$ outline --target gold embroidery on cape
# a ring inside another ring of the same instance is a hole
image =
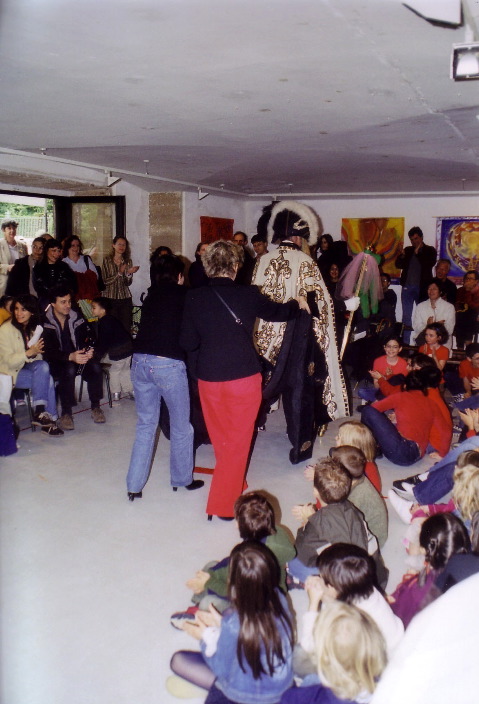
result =
[[[263,294],[275,302],[280,303],[286,302],[286,286],[285,281],[291,277],[291,268],[288,260],[285,259],[284,252],[280,250],[279,256],[271,260],[264,273],[266,278],[261,290]]]
[[[308,376],[312,376],[314,374],[315,366],[314,362],[310,362],[308,366]]]
[[[311,447],[311,441],[306,441],[301,445],[300,452],[303,452]]]

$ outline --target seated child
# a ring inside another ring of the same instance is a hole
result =
[[[387,662],[387,657],[384,639],[373,618],[356,606],[333,600],[324,607],[318,616],[314,629],[314,666],[321,683],[287,690],[282,696],[280,704],[351,704],[369,702]]]
[[[391,490],[388,495],[393,507],[404,522],[410,524],[404,541],[407,547],[408,553],[413,556],[419,554],[418,543],[418,538],[421,527],[428,516],[441,513],[452,512],[464,521],[467,527],[476,511],[479,511],[479,452],[475,450],[470,450],[463,453],[458,457],[453,476],[452,498],[446,503],[439,503],[427,505],[419,505],[401,498]]]
[[[0,325],[7,320],[11,319],[12,312],[11,308],[14,298],[13,296],[7,296],[5,295],[0,298]]]
[[[184,621],[181,628],[200,642],[201,651],[178,651],[172,656],[171,667],[176,676],[167,680],[167,690],[183,697],[188,696],[189,683],[196,686],[194,696],[198,696],[196,687],[210,690],[204,704],[256,703],[277,704],[284,692],[293,685],[292,661],[293,625],[286,597],[279,588],[280,571],[278,563],[271,550],[257,541],[244,541],[234,548],[230,556],[230,574],[228,582],[228,596],[231,606],[222,616],[211,605],[209,611],[198,611],[194,622]]]
[[[308,595],[309,603],[307,612],[302,615],[299,644],[295,646],[293,658],[293,669],[296,675],[301,678],[309,677],[303,684],[314,679],[310,677],[315,671],[311,658],[315,651],[313,634],[319,611],[324,605],[336,600],[344,603],[352,604],[366,613],[374,620],[384,638],[389,658],[399,643],[404,632],[404,628],[400,618],[394,615],[388,602],[378,589],[374,562],[364,549],[348,544],[338,543],[324,550],[318,558],[317,563],[320,576],[311,576],[306,580],[305,589]]]
[[[373,368],[369,373],[373,381],[373,387],[370,386],[371,382],[365,383],[361,383],[358,389],[358,395],[364,401],[372,402],[381,397],[379,381],[383,379],[389,382],[393,385],[395,378],[399,377],[398,382],[399,386],[408,372],[407,361],[403,358],[399,356],[402,350],[402,343],[400,337],[395,335],[391,335],[386,338],[384,346],[385,355],[376,358],[373,364]]]
[[[95,359],[111,364],[110,371],[110,387],[114,401],[119,401],[122,390],[125,397],[134,400],[134,394],[130,373],[132,350],[132,338],[118,319],[111,315],[112,305],[112,300],[104,297],[98,297],[92,300],[92,311],[94,316],[98,317],[98,332],[95,347]]]
[[[439,513],[428,518],[422,525],[419,538],[420,545],[424,553],[424,568],[418,573],[404,575],[403,579],[389,599],[394,613],[401,618],[406,629],[414,616],[438,596],[441,592],[434,588],[434,583],[452,555],[460,553],[466,553],[470,551],[470,540],[466,529],[462,521],[451,513]]]
[[[300,583],[304,583],[307,577],[312,574],[317,574],[316,561],[318,556],[326,547],[337,542],[350,543],[368,549],[368,538],[365,523],[362,515],[355,506],[347,500],[351,487],[351,478],[346,470],[336,459],[324,458],[317,461],[314,471],[314,487],[313,492],[315,499],[320,502],[320,508],[312,513],[302,527],[298,531],[295,543],[298,556],[288,563],[288,573]]]
[[[376,464],[374,460],[377,453],[377,444],[370,430],[363,424],[357,421],[346,421],[340,425],[336,439],[336,448],[345,445],[352,446],[361,450],[364,454],[366,458],[365,475],[377,490],[381,493],[382,488],[380,475]],[[307,479],[312,481],[314,477],[314,465],[308,465],[304,471],[304,475]]]
[[[276,526],[273,507],[266,497],[258,492],[249,492],[240,496],[235,503],[234,510],[240,536],[243,541],[247,540],[261,542],[270,549],[278,561],[280,568],[280,588],[286,594],[286,563],[295,557],[295,549],[285,529],[280,526]],[[172,616],[171,623],[176,627],[184,620],[193,619],[197,609],[207,610],[211,603],[221,613],[230,605],[228,599],[228,581],[230,565],[230,558],[228,557],[218,562],[210,562],[191,579],[186,584],[193,592],[192,600],[196,606],[191,608],[186,612],[178,612]]]
[[[351,476],[352,480],[351,490],[347,499],[362,512],[370,531],[377,539],[380,549],[384,546],[388,536],[388,516],[385,501],[365,475],[366,458],[361,450],[351,446],[345,445],[330,449],[330,456],[338,461],[344,466]]]
[[[455,407],[462,411],[468,409],[475,409],[479,408],[479,395],[478,391],[479,375],[479,343],[471,343],[466,346],[465,350],[466,358],[460,363],[458,371],[460,382],[463,388],[452,393],[463,394],[463,400],[456,400]]]

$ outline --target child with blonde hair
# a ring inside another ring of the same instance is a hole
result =
[[[318,615],[314,630],[315,658],[320,684],[292,689],[284,693],[280,704],[340,704],[346,701],[351,704],[369,701],[376,687],[377,682],[387,663],[386,644],[377,626],[369,615],[352,605],[335,601],[326,604]]]
[[[336,437],[336,448],[345,445],[355,447],[359,449],[364,453],[367,462],[364,471],[365,475],[377,490],[380,494],[382,489],[381,478],[375,460],[377,452],[377,445],[373,435],[369,428],[359,421],[345,421],[339,427],[338,433]],[[314,465],[308,465],[305,470],[304,475],[308,480],[313,480],[314,474]]]

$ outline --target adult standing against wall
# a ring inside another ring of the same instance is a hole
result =
[[[15,220],[4,220],[1,225],[1,229],[4,237],[0,239],[0,297],[5,294],[7,283],[7,277],[17,260],[28,255],[26,244],[15,241],[18,224]]]
[[[412,324],[412,314],[414,305],[427,299],[427,285],[433,277],[432,270],[437,258],[436,248],[424,244],[422,229],[416,226],[410,229],[408,233],[411,245],[402,250],[395,262],[397,268],[402,269],[400,280],[402,288],[401,296],[403,316],[402,321],[405,327],[404,341],[410,343]]]
[[[113,240],[111,252],[104,258],[102,266],[102,275],[105,287],[104,297],[112,300],[112,314],[121,321],[128,333],[131,333],[132,321],[132,296],[129,287],[132,283],[133,278],[133,274],[139,270],[139,266],[133,266],[131,257],[130,246],[127,238],[121,235],[117,235]]]
[[[40,309],[43,313],[50,302],[50,291],[58,286],[65,287],[74,295],[77,290],[77,284],[75,276],[73,272],[68,265],[61,261],[62,253],[62,243],[55,239],[50,239],[45,243],[42,260],[35,265],[32,274],[32,278],[33,284],[39,299]]]
[[[285,321],[299,315],[299,306],[307,308],[304,298],[298,298],[283,305],[272,301],[261,294],[255,286],[243,286],[235,284],[235,278],[243,259],[243,248],[230,241],[219,240],[211,244],[203,255],[205,270],[210,279],[209,285],[188,291],[180,341],[187,353],[190,371],[198,380],[200,399],[207,428],[215,452],[216,462],[207,505],[207,513],[225,519],[232,519],[234,515],[234,503],[246,486],[245,477],[255,422],[261,402],[261,382],[260,365],[253,343],[253,329],[257,316],[266,320]]]

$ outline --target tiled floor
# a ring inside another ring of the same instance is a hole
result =
[[[75,430],[58,439],[25,430],[20,434],[18,454],[1,459],[1,511],[2,683],[1,701],[8,704],[168,704],[176,700],[165,691],[170,655],[178,648],[195,647],[186,634],[173,629],[169,623],[170,613],[188,607],[190,595],[184,582],[209,560],[226,556],[239,539],[233,523],[206,520],[205,505],[210,476],[205,475],[206,488],[192,493],[169,488],[168,463],[169,443],[161,436],[150,478],[141,500],[127,501],[125,479],[135,428],[135,403],[124,399],[112,409],[103,406],[108,423],[95,426],[84,403],[75,416]],[[292,504],[310,500],[311,484],[302,477],[302,466],[291,466],[282,410],[269,417],[267,431],[258,435],[248,476],[249,489],[265,489],[277,499],[281,512],[278,520],[295,532],[298,527],[291,515]],[[390,514],[390,536],[382,554],[391,572],[390,587],[394,587],[402,575],[404,554],[400,541],[403,528],[395,514]],[[379,464],[385,494],[393,480],[411,473],[380,459]],[[326,454],[334,441],[337,420],[315,447],[314,457]],[[212,446],[204,446],[197,453],[197,466],[212,467],[214,462]],[[297,610],[304,608],[304,599],[297,592],[292,601]],[[419,470],[431,463],[426,459],[413,468]]]

